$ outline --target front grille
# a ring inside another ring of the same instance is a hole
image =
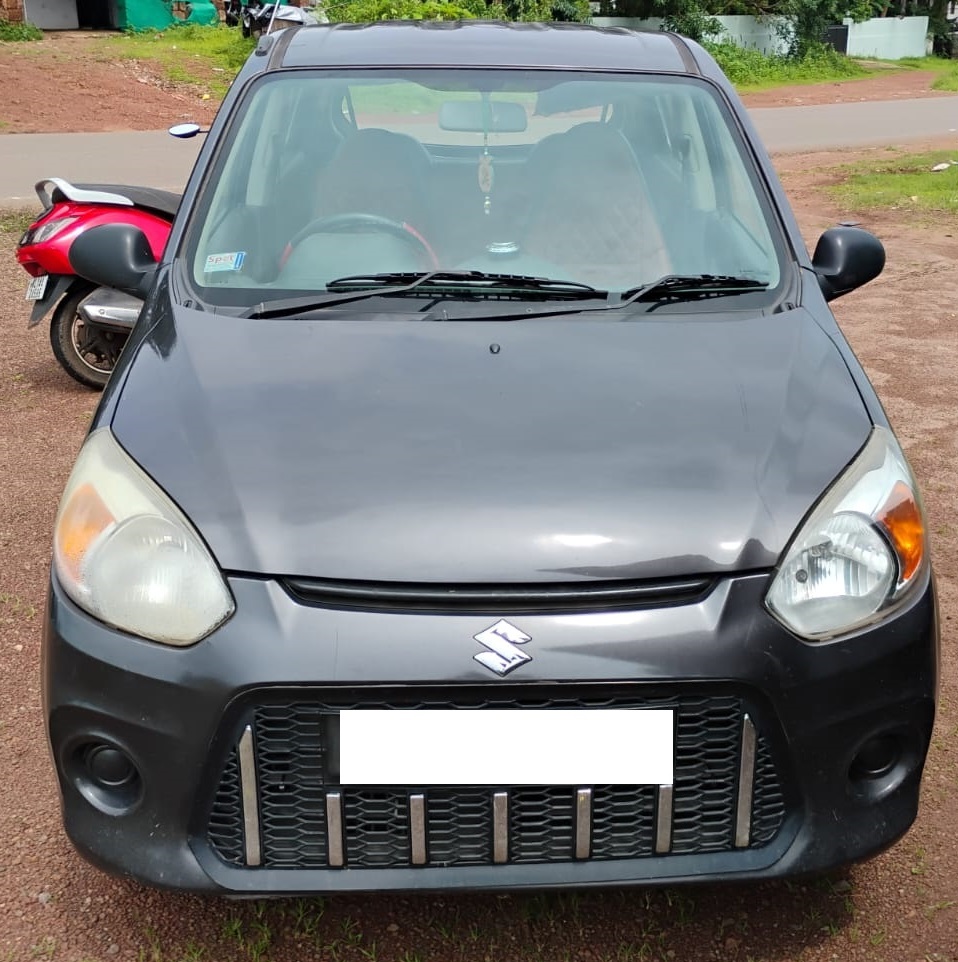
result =
[[[454,584],[374,582],[321,579],[289,578],[282,582],[287,591],[300,603],[343,609],[426,613],[449,612],[464,615],[491,615],[556,613],[584,611],[592,613],[620,609],[634,610],[651,607],[691,604],[701,601],[715,585],[715,578],[682,578],[673,580],[568,582],[520,585]]]
[[[237,749],[232,746],[222,764],[207,821],[208,842],[221,859],[234,865],[287,869],[489,865],[495,862],[530,863],[643,858],[656,855],[730,852],[768,844],[779,832],[787,814],[783,787],[766,740],[737,695],[638,694],[631,692],[572,694],[558,688],[467,689],[450,696],[448,689],[415,693],[350,692],[351,698],[327,691],[286,700],[277,692],[246,708],[229,729],[251,734],[255,760],[248,773],[237,761]],[[600,709],[671,709],[676,713],[673,786],[610,786],[459,788],[341,788],[338,784],[338,711],[359,707],[410,710],[419,708]],[[417,831],[411,812],[414,795],[426,814]],[[493,795],[504,798],[506,816],[496,823]],[[747,770],[751,781],[751,794],[740,789]],[[586,805],[585,822],[576,805]],[[257,836],[250,846],[250,825]]]

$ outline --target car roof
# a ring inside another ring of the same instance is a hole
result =
[[[323,24],[299,28],[277,36],[278,46],[270,58],[270,67],[345,67],[412,66],[596,69],[684,73],[701,72],[691,45],[673,33],[645,32],[568,23],[514,23],[483,21],[397,21],[362,24]]]

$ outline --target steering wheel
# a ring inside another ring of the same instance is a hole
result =
[[[288,244],[287,251],[291,251],[306,239],[318,233],[346,233],[360,228],[389,234],[415,246],[418,252],[426,254],[433,268],[439,268],[439,261],[433,249],[426,239],[411,225],[374,214],[361,212],[349,212],[340,214],[318,218],[310,222],[297,233]]]

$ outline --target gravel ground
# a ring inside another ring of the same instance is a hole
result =
[[[52,959],[58,962],[198,962],[352,960],[502,962],[506,960],[675,960],[679,962],[799,962],[958,962],[958,712],[956,706],[954,618],[958,617],[954,469],[958,444],[958,240],[958,221],[913,224],[903,212],[873,218],[835,209],[819,188],[835,176],[819,167],[853,159],[847,154],[780,157],[780,168],[809,240],[838,219],[855,219],[879,233],[888,247],[889,264],[881,279],[835,304],[839,319],[876,385],[920,478],[928,508],[941,595],[944,657],[942,704],[925,778],[921,813],[913,830],[892,850],[864,865],[812,882],[577,894],[353,897],[244,903],[171,896],[105,876],[76,856],[60,830],[56,790],[44,740],[38,682],[40,625],[52,525],[57,499],[98,397],[72,383],[56,366],[43,328],[26,331],[25,275],[12,259],[16,230],[0,233],[0,329],[6,334],[0,369],[0,660],[0,786],[0,962]]]

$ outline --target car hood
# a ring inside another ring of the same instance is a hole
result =
[[[589,579],[641,579],[766,568],[774,564],[810,507],[865,442],[872,426],[846,365],[829,337],[803,308],[768,316],[643,314],[624,320],[590,316],[510,322],[428,321],[356,313],[318,320],[240,319],[178,308],[175,326],[167,305],[131,363],[111,423],[119,442],[183,509],[227,572],[407,582],[535,583]]]

